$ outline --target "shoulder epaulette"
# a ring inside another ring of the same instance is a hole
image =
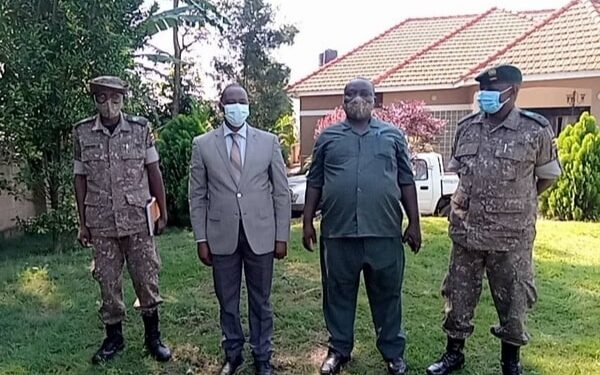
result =
[[[135,123],[144,126],[148,125],[149,121],[145,118],[140,116],[135,116],[127,114],[124,115],[126,120],[131,123]]]
[[[480,114],[480,112],[474,112],[462,118],[458,121],[458,125],[462,124],[472,119]]]
[[[549,120],[545,118],[545,117],[537,113],[529,111],[521,110],[520,111],[520,115],[532,120],[539,124],[540,126],[545,127],[549,126],[550,124]]]
[[[93,122],[95,120],[96,116],[92,116],[87,118],[86,118],[79,121],[74,124],[73,127],[77,127],[81,125],[86,123]]]

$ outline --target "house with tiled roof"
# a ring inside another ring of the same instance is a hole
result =
[[[349,52],[327,63],[306,77],[290,85],[287,91],[300,100],[301,157],[310,155],[314,142],[314,129],[318,120],[342,102],[343,87],[350,80],[359,76],[371,79],[375,84],[378,103],[386,105],[397,101],[414,99],[423,100],[436,117],[448,120],[443,133],[437,140],[435,148],[447,158],[458,120],[478,109],[475,101],[478,85],[473,78],[482,70],[503,63],[515,64],[523,71],[524,79],[517,105],[541,113],[550,120],[556,134],[586,110],[600,118],[600,0],[573,0],[560,9],[519,12],[493,8],[481,14],[458,16],[406,19]]]

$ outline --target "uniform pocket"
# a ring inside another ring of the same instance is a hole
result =
[[[140,207],[144,207],[145,208],[148,202],[148,198],[145,192],[141,192],[137,193],[127,193],[125,194],[125,198],[128,204],[132,206]]]
[[[81,151],[81,158],[83,162],[89,161],[100,160],[105,160],[105,154],[104,149],[102,144],[96,143],[89,143],[87,144],[83,143]]]
[[[85,220],[87,228],[105,228],[110,226],[110,221],[112,217],[112,207],[110,207],[110,201],[108,195],[91,192],[87,192],[84,200],[85,212]]]
[[[496,158],[511,160],[517,162],[525,161],[527,158],[527,152],[524,146],[518,145],[508,146],[507,144],[501,145],[496,148],[495,153]]]
[[[498,160],[500,169],[499,178],[502,180],[516,180],[518,168],[521,163],[524,159],[526,153],[524,147],[507,147],[507,145],[501,145],[496,148],[494,154]]]
[[[508,199],[496,198],[487,199],[484,203],[484,210],[488,213],[496,213],[503,214],[501,213],[511,214],[522,213],[525,209],[525,203],[522,199],[506,198]]]
[[[108,196],[109,195],[104,194],[100,194],[92,192],[87,192],[84,201],[84,205],[88,206],[101,207],[108,206],[109,201]]]
[[[131,144],[127,143],[121,146],[121,158],[124,160],[137,160],[145,158],[145,150],[142,144]]]
[[[479,147],[479,143],[463,143],[458,145],[455,151],[454,157],[459,158],[465,156],[472,156],[477,154]]]

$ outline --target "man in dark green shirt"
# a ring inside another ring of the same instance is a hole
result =
[[[344,91],[344,108],[347,119],[328,128],[317,139],[308,178],[304,215],[303,240],[305,248],[312,251],[316,236],[313,220],[318,203],[322,202],[321,264],[322,270],[324,315],[327,328],[330,334],[328,355],[321,367],[321,374],[335,374],[349,361],[353,345],[353,335],[356,304],[361,271],[363,272],[377,336],[377,346],[386,362],[389,374],[404,375],[408,369],[403,360],[405,339],[401,326],[401,291],[404,267],[403,242],[407,242],[415,253],[420,250],[421,238],[416,190],[405,136],[400,130],[371,116],[375,97],[373,84],[364,78],[349,82]],[[403,238],[402,231],[402,205],[408,215],[409,223]]]

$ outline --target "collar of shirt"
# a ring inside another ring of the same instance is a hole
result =
[[[516,130],[519,128],[520,118],[520,108],[514,107],[508,115],[500,124],[496,125],[489,124],[493,131],[500,128],[500,127],[504,127],[512,130]],[[482,112],[478,118],[476,118],[477,122],[482,122],[488,119],[488,116]]]
[[[371,117],[369,121],[369,128],[368,126],[369,131],[372,129],[379,129],[381,126],[381,122],[377,119],[373,117]],[[341,123],[343,127],[344,130],[351,130],[352,126],[347,119],[344,119]]]
[[[120,119],[113,133],[114,134],[116,134],[118,129],[121,131],[130,131],[131,128],[129,124],[125,120],[123,115],[121,112],[120,117]],[[108,129],[103,125],[101,120],[101,116],[98,114],[96,117],[94,125],[92,129],[94,131],[104,131],[108,134]]]
[[[224,137],[226,138],[231,134],[237,133],[240,136],[245,140],[247,138],[247,134],[248,128],[247,123],[244,123],[240,129],[236,132],[233,132],[224,122],[223,126],[224,132]]]

